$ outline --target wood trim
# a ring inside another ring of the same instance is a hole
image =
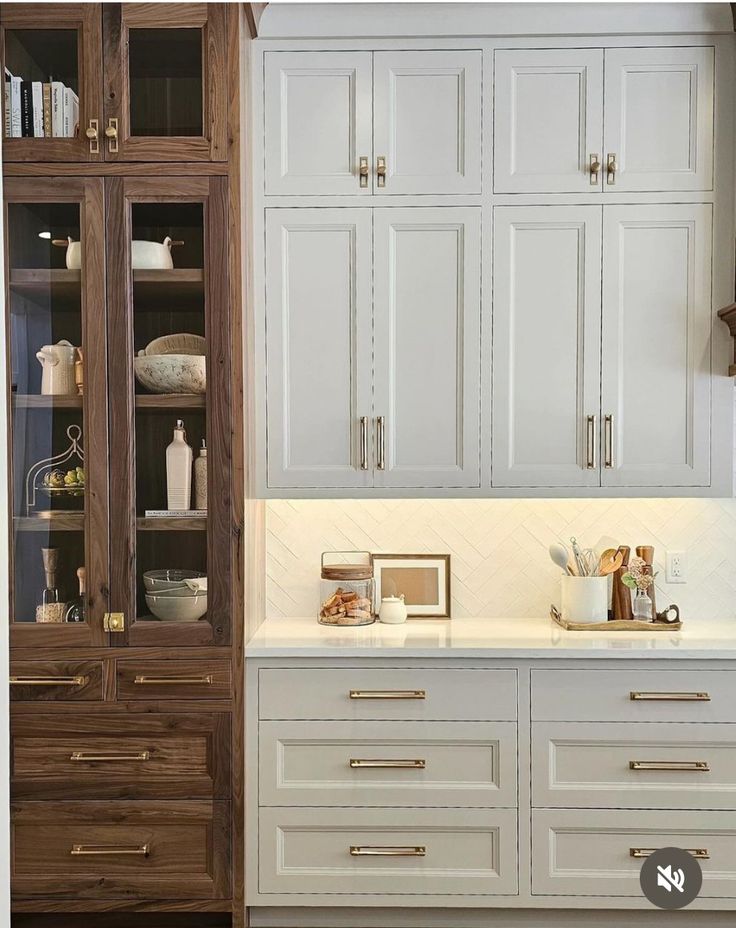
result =
[[[131,176],[163,176],[167,177],[192,175],[201,176],[204,166],[200,163],[181,162],[163,165],[159,164],[114,162],[93,162],[89,163],[66,164],[62,167],[64,176],[114,176],[118,175]],[[60,165],[37,162],[22,163],[3,163],[2,168],[5,177],[18,176],[48,176],[56,178],[60,173]],[[224,162],[211,162],[206,169],[209,175],[228,175],[228,165]]]

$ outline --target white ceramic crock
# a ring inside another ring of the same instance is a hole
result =
[[[577,623],[598,623],[608,621],[608,577],[592,577],[562,576],[561,581],[561,615],[567,621]]]
[[[54,345],[45,345],[37,352],[36,356],[42,368],[41,394],[46,395],[77,395],[78,391],[75,379],[75,362],[77,358],[77,348],[64,339]]]
[[[171,255],[172,239],[167,236],[162,243],[139,240],[132,240],[132,269],[165,270],[173,269],[173,260]],[[79,270],[81,266],[81,243],[70,238],[67,243],[66,260],[66,267],[71,270]]]
[[[404,623],[407,618],[407,610],[403,594],[398,597],[392,596],[382,598],[381,605],[379,611],[379,619],[382,623],[387,624],[395,625]]]

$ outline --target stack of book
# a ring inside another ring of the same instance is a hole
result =
[[[5,67],[4,120],[5,138],[74,138],[79,132],[79,98],[73,90],[58,81],[28,81],[13,75]]]

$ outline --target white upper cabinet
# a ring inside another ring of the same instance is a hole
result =
[[[711,305],[711,205],[684,205],[611,206],[604,208],[602,412],[604,419],[602,483],[607,487],[706,486],[710,483]]]
[[[369,456],[371,401],[371,211],[367,209],[270,209],[266,211],[267,450],[269,487],[360,487],[372,484]]]
[[[714,49],[709,47],[661,47],[653,48],[608,49],[605,53],[605,172],[607,189],[630,191],[668,191],[711,190],[713,178],[713,153]],[[607,170],[610,161],[615,161],[616,171]]]
[[[363,157],[366,171],[371,161],[372,52],[268,52],[265,56],[265,183],[267,194],[302,194],[309,195],[370,193],[370,182],[367,173],[361,181],[360,166]]]
[[[494,211],[492,484],[498,487],[591,487],[599,485],[598,444],[598,419],[600,400],[600,326],[601,206],[550,206],[542,207],[498,207]]]
[[[374,211],[374,398],[376,422],[376,460],[375,487],[479,487],[480,321],[480,208],[380,208]]]
[[[435,194],[480,193],[481,115],[481,51],[419,51],[375,52],[374,57],[374,146],[375,192],[390,194]],[[379,159],[383,159],[386,176],[378,175]]]
[[[597,49],[543,49],[539,50],[499,50],[495,51],[494,110],[494,188],[497,193],[565,193],[588,192],[602,187],[602,171],[591,172],[592,157],[596,156],[600,164],[603,120],[603,53]]]

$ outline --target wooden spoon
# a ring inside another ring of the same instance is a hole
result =
[[[612,549],[606,549],[601,555],[599,561],[596,574],[599,576],[606,576],[615,572],[622,566],[623,560],[623,552]]]

